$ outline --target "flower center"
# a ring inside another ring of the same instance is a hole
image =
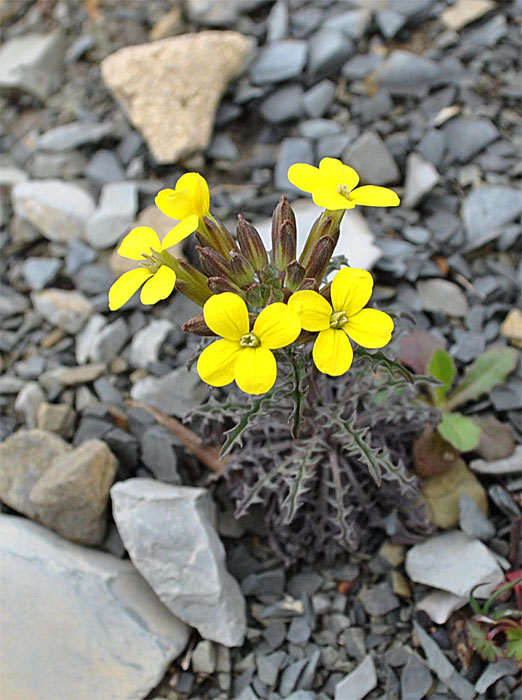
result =
[[[254,348],[260,346],[260,341],[258,337],[251,332],[250,332],[242,336],[240,340],[240,347],[250,347]]]
[[[349,196],[351,191],[346,184],[339,184],[338,188],[337,186],[337,191],[339,194],[349,200]]]
[[[139,262],[140,266],[145,268],[154,274],[158,271],[163,263],[154,249],[150,248],[150,253],[141,253],[143,260]]]
[[[336,312],[331,315],[330,320],[330,327],[334,329],[340,329],[347,322],[348,318],[347,314],[344,310],[339,312]]]

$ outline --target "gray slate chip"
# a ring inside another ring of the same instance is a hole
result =
[[[37,143],[38,149],[54,152],[61,152],[73,149],[89,143],[96,143],[108,136],[113,132],[113,125],[110,123],[99,123],[84,121],[76,121],[55,127],[41,135]]]
[[[268,45],[263,48],[249,70],[250,79],[254,85],[263,85],[280,82],[296,77],[301,74],[306,62],[308,47],[308,42],[297,40],[287,40]]]
[[[279,692],[282,698],[286,698],[293,690],[296,686],[299,677],[303,669],[307,663],[307,658],[302,658],[287,666],[283,671],[279,686]]]
[[[314,160],[313,151],[310,141],[308,139],[295,137],[288,137],[282,141],[280,150],[274,173],[274,183],[276,188],[283,191],[293,191],[302,194],[301,190],[293,186],[289,181],[287,175],[289,167],[295,163],[302,163],[313,164]]]
[[[242,590],[245,595],[282,595],[285,585],[285,575],[283,567],[271,570],[257,573],[252,573],[242,580],[241,585]]]
[[[487,518],[477,505],[474,500],[464,493],[459,495],[459,526],[462,531],[472,537],[480,539],[486,542],[495,536],[496,530],[495,526]]]
[[[28,257],[24,262],[22,268],[22,273],[31,290],[35,291],[40,290],[55,279],[62,266],[61,260],[54,258]]]
[[[410,655],[408,662],[403,666],[400,679],[402,695],[401,696],[402,700],[421,700],[427,695],[433,684],[433,680],[430,672],[426,666],[418,660],[416,656]]]
[[[500,235],[504,226],[520,216],[522,209],[522,198],[516,189],[499,185],[495,186],[486,186],[471,192],[465,200],[462,213],[466,232],[467,241],[466,252],[474,250],[496,238]]]
[[[324,78],[337,72],[346,61],[354,52],[354,43],[341,32],[334,29],[324,28],[316,32],[310,41],[309,55],[307,71],[310,76],[315,79]]]
[[[468,163],[474,156],[499,137],[499,132],[489,119],[481,118],[476,118],[458,117],[451,120],[444,126],[443,130],[445,134],[448,151],[447,158],[451,162]]]
[[[304,91],[301,85],[297,84],[291,84],[283,87],[270,94],[260,105],[259,111],[264,120],[270,123],[277,124],[282,123],[286,121],[298,119],[303,113],[303,107]]]
[[[414,94],[418,96],[426,93],[430,85],[440,79],[440,72],[438,64],[430,59],[403,50],[395,50],[390,55],[375,71],[375,77],[379,85],[388,89],[392,94],[403,95]]]

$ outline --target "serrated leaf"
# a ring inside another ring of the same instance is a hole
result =
[[[249,508],[256,503],[263,502],[266,500],[260,494],[291,461],[291,457],[277,463],[270,471],[265,473],[254,485],[249,492],[247,497],[243,500],[241,502],[235,513],[236,517],[240,517],[248,512]]]
[[[315,475],[315,469],[317,465],[324,457],[322,450],[316,448],[314,443],[307,449],[302,449],[296,448],[294,456],[294,460],[296,464],[289,474],[289,492],[282,502],[281,506],[281,510],[283,514],[283,522],[287,524],[291,523],[295,517],[297,512],[304,501],[306,493],[308,492],[310,487],[309,483]]]
[[[266,394],[258,398],[253,400],[252,406],[242,414],[237,424],[232,428],[225,432],[226,438],[225,442],[222,447],[220,453],[220,459],[229,453],[233,446],[237,443],[242,446],[242,435],[248,427],[254,423],[261,410],[270,407],[275,387]]]
[[[392,375],[399,375],[406,379],[410,385],[414,383],[415,379],[411,372],[399,362],[388,357],[384,352],[380,351],[370,353],[366,350],[360,347],[355,349],[354,354],[357,357],[369,359],[373,367],[375,368],[379,366],[384,368]]]
[[[451,410],[459,405],[478,398],[483,394],[489,392],[496,386],[503,383],[508,375],[515,369],[520,353],[513,347],[494,347],[479,356],[467,370],[463,379],[446,403],[446,407]]]
[[[477,652],[481,655],[483,659],[493,664],[503,658],[503,650],[496,644],[494,640],[488,640],[487,635],[487,630],[478,623],[476,622],[471,622],[468,628],[469,636],[472,643]]]
[[[293,354],[292,369],[289,377],[291,388],[287,395],[292,400],[292,409],[288,421],[291,428],[291,436],[296,439],[299,435],[300,427],[302,422],[304,410],[304,401],[308,391],[308,386],[305,382],[306,372],[305,360],[303,354],[299,353]]]
[[[456,449],[462,452],[470,451],[478,445],[480,438],[480,430],[472,420],[459,413],[442,412],[442,419],[437,428],[440,435]]]
[[[428,370],[434,377],[443,383],[444,386],[436,387],[434,391],[436,399],[437,406],[441,405],[453,382],[456,372],[456,368],[453,360],[448,353],[441,349],[437,349],[433,354]]]
[[[508,641],[506,651],[507,658],[514,657],[520,665],[522,663],[522,627],[515,628],[508,628],[505,632]]]

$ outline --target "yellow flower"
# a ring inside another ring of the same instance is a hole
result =
[[[230,292],[225,292],[208,298],[203,309],[205,322],[213,332],[222,337],[204,349],[198,361],[197,369],[202,380],[213,386],[224,386],[235,380],[241,390],[250,394],[259,394],[268,391],[276,381],[277,369],[276,360],[272,351],[292,343],[300,333],[301,325],[296,315],[285,304],[277,302],[269,305],[262,310],[257,318],[251,332],[247,306],[239,296]]]
[[[332,307],[325,298],[315,291],[309,290],[298,291],[289,298],[288,305],[298,316],[304,329],[310,331],[319,331],[313,347],[313,356],[316,367],[323,373],[334,376],[344,374],[351,366],[353,359],[353,351],[349,338],[365,348],[381,348],[389,342],[394,326],[393,321],[389,315],[379,310],[362,308],[368,303],[372,293],[373,281],[369,272],[361,269],[344,268],[338,272],[332,282],[331,289]]]
[[[143,284],[140,299],[143,304],[153,304],[167,297],[174,289],[176,278],[174,270],[156,260],[151,259],[151,254],[161,252],[181,241],[197,228],[198,216],[188,216],[167,233],[161,243],[157,234],[152,228],[144,226],[132,229],[123,240],[118,250],[118,254],[126,258],[142,262],[142,266],[125,273],[114,282],[109,291],[109,308],[114,311],[122,307]]]
[[[175,189],[164,189],[159,192],[155,199],[156,206],[166,215],[170,217],[181,221],[192,215],[197,215],[198,217],[209,216],[210,197],[208,185],[205,179],[199,173],[191,172],[185,174],[178,179]]]
[[[288,173],[288,180],[298,188],[311,194],[315,204],[329,210],[341,210],[353,208],[358,205],[390,207],[400,205],[400,200],[396,193],[387,188],[369,185],[356,188],[359,182],[359,176],[354,169],[333,158],[326,157],[321,160],[318,168],[307,164],[299,163],[290,166]]]

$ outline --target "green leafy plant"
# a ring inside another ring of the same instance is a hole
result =
[[[507,582],[496,589],[481,607],[474,595],[475,590],[484,584],[474,587],[470,594],[470,604],[475,614],[468,626],[469,637],[474,648],[486,661],[494,663],[504,658],[513,658],[522,669],[522,569],[506,575]],[[491,609],[499,600],[511,595],[514,590],[516,597],[516,607]]]

